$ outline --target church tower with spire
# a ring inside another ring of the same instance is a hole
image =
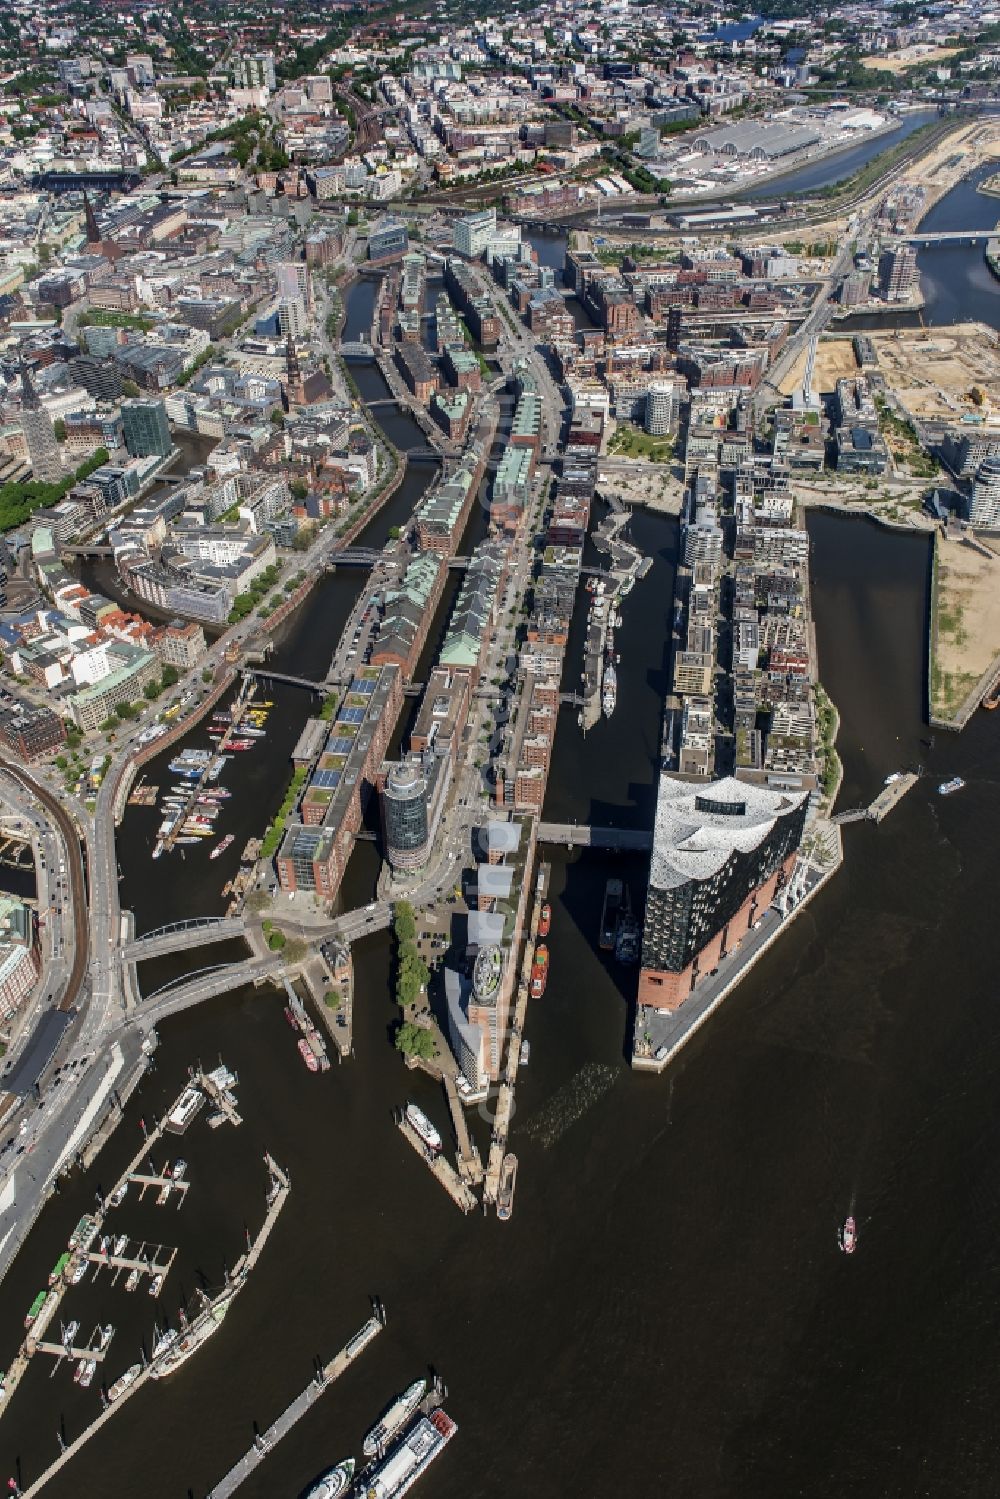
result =
[[[294,404],[304,404],[304,382],[293,338],[289,335],[286,342],[286,397],[289,407]]]
[[[86,192],[84,192],[84,206],[86,230],[86,241],[87,247],[99,251],[102,241],[101,234],[93,207]]]

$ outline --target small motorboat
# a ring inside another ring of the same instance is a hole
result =
[[[857,1227],[854,1215],[849,1215],[839,1231],[839,1247],[843,1253],[850,1255],[854,1253],[857,1245]]]

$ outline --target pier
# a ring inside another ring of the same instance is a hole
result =
[[[403,1136],[428,1166],[432,1173],[465,1214],[477,1206],[477,1199],[469,1186],[465,1183],[447,1160],[440,1154],[435,1154],[429,1151],[417,1133],[407,1121],[404,1114],[401,1110],[396,1121]]]
[[[156,1205],[163,1205],[174,1190],[179,1194],[178,1209],[183,1203],[191,1184],[185,1179],[178,1181],[170,1174],[169,1163],[165,1162],[161,1173],[130,1172],[127,1180],[140,1186],[139,1198],[141,1202],[147,1189],[154,1186],[159,1189]]]
[[[152,1279],[161,1276],[161,1284],[154,1294],[159,1296],[159,1290],[177,1254],[177,1249],[159,1245],[149,1245],[150,1254],[146,1254],[147,1242],[142,1241],[136,1254],[106,1252],[89,1250],[85,1253],[84,1258],[96,1265],[95,1281],[102,1267],[112,1268],[115,1272],[111,1283],[116,1283],[122,1271],[136,1272],[140,1277],[147,1275]]]
[[[319,1368],[311,1381],[265,1431],[256,1435],[253,1444],[208,1495],[208,1499],[228,1499],[241,1485],[332,1383],[342,1375],[382,1330],[384,1323],[384,1312],[381,1318],[372,1316],[328,1363]]]
[[[239,1269],[233,1273],[225,1294],[237,1295],[242,1288],[250,1271],[256,1263],[273,1226],[287,1198],[290,1187],[289,1179],[268,1154],[264,1156],[269,1172],[269,1183],[267,1195],[267,1210],[263,1224],[246,1257],[241,1261]],[[73,1442],[64,1447],[59,1456],[30,1486],[21,1492],[20,1499],[32,1499],[41,1492],[47,1483],[124,1404],[151,1380],[150,1367],[147,1363],[131,1383],[122,1391],[114,1402],[107,1405]],[[210,1302],[207,1309],[189,1325],[189,1334],[204,1317],[210,1316],[214,1303]],[[3,1408],[9,1404],[9,1397]]]
[[[546,901],[551,870],[546,862],[540,866],[529,924],[509,1041],[503,1080],[500,1086],[484,1189],[484,1211],[487,1203],[496,1203],[507,1145],[516,1081],[530,989],[530,972],[534,956],[542,904]]]
[[[457,1163],[459,1176],[472,1187],[478,1185],[483,1179],[483,1167],[478,1151],[470,1137],[454,1077],[445,1070],[442,1080],[451,1113],[457,1144]]]
[[[869,821],[879,824],[885,817],[917,783],[920,778],[916,772],[904,772],[884,787],[867,807],[848,809],[833,816],[830,821],[837,826],[860,821]]]

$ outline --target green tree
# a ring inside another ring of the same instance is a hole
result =
[[[298,478],[291,480],[290,491],[293,497],[299,500],[304,500],[308,494],[308,485],[305,480]]]
[[[61,443],[65,442],[67,435],[67,430],[65,421],[61,418],[57,418],[53,424],[53,431],[57,442]]]
[[[400,1026],[395,1036],[395,1046],[403,1055],[420,1057],[428,1061],[434,1056],[435,1044],[433,1036],[428,1030],[408,1022]]]
[[[416,929],[414,913],[411,905],[404,901],[397,901],[395,908],[394,930],[397,941],[401,944],[412,943],[415,936]]]
[[[139,387],[136,382],[127,379],[122,382],[122,391],[125,396],[131,398],[139,397],[140,392]]]

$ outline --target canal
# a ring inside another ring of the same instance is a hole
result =
[[[67,1316],[117,1323],[107,1379],[131,1364],[157,1313],[171,1318],[197,1285],[217,1286],[263,1215],[264,1148],[290,1170],[293,1192],[256,1271],[218,1335],[169,1381],[144,1389],[51,1486],[52,1499],[88,1494],[203,1495],[234,1459],[366,1315],[369,1294],[385,1299],[389,1328],[240,1492],[248,1499],[292,1499],[326,1466],[359,1449],[363,1433],[393,1394],[431,1365],[445,1377],[459,1436],[426,1481],[438,1499],[557,1498],[618,1492],[697,1499],[772,1499],[775,1494],[895,1496],[992,1493],[995,1463],[997,1236],[995,1061],[1000,1031],[989,946],[993,853],[989,828],[1000,826],[997,715],[980,714],[961,737],[929,736],[923,722],[928,544],[852,519],[812,516],[813,596],[823,682],[842,712],[843,806],[866,800],[890,770],[924,762],[929,775],[881,827],[846,828],[847,864],[661,1080],[632,1075],[621,1052],[634,979],[599,956],[593,939],[607,870],[624,868],[641,895],[642,867],[588,853],[554,860],[551,982],[527,1015],[533,1060],[520,1080],[511,1141],[521,1163],[513,1221],[462,1217],[392,1127],[390,1111],[411,1096],[447,1130],[440,1091],[402,1068],[389,1042],[395,1019],[387,937],[356,945],[356,1058],[322,1077],[305,1073],[275,994],[244,991],[165,1024],[156,1063],[98,1162],[52,1202],[0,1289],[0,1361],[9,1362],[23,1334],[22,1316],[77,1220],[133,1151],[140,1125],[176,1095],[190,1065],[222,1056],[238,1073],[243,1129],[209,1131],[200,1120],[181,1141],[193,1187],[181,1213],[125,1199],[112,1229],[182,1248],[159,1303],[90,1280],[68,1296]],[[563,817],[647,824],[653,802],[676,526],[642,514],[631,525],[655,567],[625,601],[618,709],[583,739],[564,708],[546,810]],[[98,1410],[98,1397],[37,1360],[0,1429],[0,1468],[27,1483]],[[135,808],[122,828],[122,903],[142,910],[201,911],[202,893],[189,869],[130,850]],[[283,640],[283,661],[328,660],[341,599],[320,591]],[[256,750],[234,762],[231,784],[257,832],[281,790],[253,779]],[[277,697],[267,749],[276,766],[293,736],[292,701]],[[836,1226],[850,1210],[860,1221],[859,1252],[849,1261],[836,1251]],[[969,783],[962,795],[941,801],[933,783],[958,771]],[[579,672],[579,611],[565,672]],[[489,1118],[473,1122],[484,1150]]]

